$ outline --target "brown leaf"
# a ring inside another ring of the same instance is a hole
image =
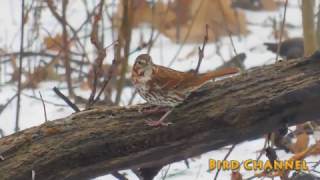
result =
[[[294,154],[302,152],[308,148],[309,141],[309,137],[307,133],[305,132],[302,133],[297,136],[297,140],[296,143],[292,144],[290,147],[291,152],[296,153]],[[299,125],[298,127],[297,125],[297,130],[302,130],[303,132],[303,125]]]
[[[52,36],[45,37],[43,43],[45,46],[47,50],[59,51],[64,47],[63,44],[63,38],[61,34],[62,33],[60,33],[56,34],[56,35],[52,37]],[[72,43],[68,43],[68,46],[72,46],[73,45]]]
[[[51,50],[52,50],[56,51],[61,50],[63,41],[62,36],[61,34],[57,34],[53,37],[49,36],[44,39],[44,43],[46,47],[46,49]]]
[[[318,141],[319,142],[315,142],[317,143],[310,146],[310,147],[301,152],[296,154],[292,157],[291,156],[290,160],[301,160],[307,157],[312,155],[316,155],[320,154],[320,142]]]

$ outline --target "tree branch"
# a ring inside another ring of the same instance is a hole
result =
[[[320,104],[320,53],[311,58],[281,62],[271,65],[255,68],[238,76],[213,83],[209,83],[192,94],[168,116],[168,121],[174,122],[171,126],[158,128],[146,126],[144,121],[148,119],[158,119],[162,114],[154,114],[146,115],[139,112],[144,105],[125,107],[108,107],[83,111],[61,119],[47,122],[39,126],[27,129],[0,139],[0,154],[5,158],[0,163],[0,179],[7,180],[30,179],[32,170],[36,171],[36,179],[86,179],[124,169],[136,169],[160,166],[220,148],[226,145],[239,143],[243,141],[258,138],[267,133],[278,129],[283,126],[289,126],[311,120],[316,120],[320,118],[320,112],[318,108]]]

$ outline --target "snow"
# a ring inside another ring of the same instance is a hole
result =
[[[245,63],[247,68],[273,63],[276,55],[269,52],[263,47],[262,43],[275,41],[272,37],[272,31],[270,18],[275,18],[279,20],[283,15],[283,7],[277,11],[259,12],[245,11],[246,16],[249,23],[248,28],[250,32],[248,35],[239,37],[232,37],[236,48],[238,52],[245,52],[247,56]],[[208,163],[209,159],[223,159],[228,150],[227,148],[221,148],[220,150],[212,151],[190,159],[190,168],[187,168],[184,162],[177,162],[163,168],[162,172],[157,175],[156,179],[162,179],[164,172],[169,169],[166,179],[171,180],[184,180],[188,179],[192,180],[201,179],[206,180],[213,179],[216,171],[208,172]],[[20,0],[1,0],[0,5],[0,48],[5,48],[11,51],[18,51],[20,40],[19,30],[20,22]],[[20,128],[23,129],[38,125],[45,121],[44,116],[43,109],[41,101],[22,95],[21,104]],[[181,44],[174,44],[167,38],[161,35],[150,53],[155,63],[167,66],[175,55]],[[259,153],[258,151],[263,147],[264,139],[254,140],[240,143],[231,154],[229,158],[238,160],[255,159]],[[66,87],[66,84],[54,82],[42,82],[37,90],[25,89],[23,94],[39,97],[39,92],[41,92],[44,100],[64,105],[64,102],[56,96],[52,90],[53,86]],[[196,44],[186,44],[183,47],[176,61],[172,64],[172,68],[185,71],[196,67],[197,61],[197,53],[193,56],[189,58],[184,57],[200,45]],[[287,12],[287,23],[298,27],[289,29],[289,37],[296,37],[302,35],[301,22],[301,12],[297,1],[290,0]],[[14,132],[16,101],[15,99],[5,110],[0,116],[0,127],[6,136]],[[204,60],[201,66],[201,71],[204,72],[215,68],[223,63],[220,57],[215,54],[217,46],[213,43],[209,43],[206,47]],[[70,1],[68,16],[69,22],[77,29],[81,24],[85,18],[85,9],[83,8],[82,1]],[[45,29],[51,33],[59,32],[58,22],[54,19],[49,11],[45,11],[42,16],[42,29],[37,40],[41,40],[47,33]],[[46,104],[48,120],[53,120],[67,116],[73,112],[68,106],[57,106],[47,103]],[[16,85],[0,85],[0,104],[6,103],[8,99],[14,95],[16,91]],[[224,59],[228,59],[234,55],[230,41],[228,37],[222,39],[221,53]],[[132,43],[135,48],[138,43],[142,31],[146,41],[149,37],[150,31],[147,27],[142,27],[133,31]],[[122,105],[126,105],[131,96],[133,90],[125,87],[122,101]],[[221,171],[218,179],[230,179],[230,171]],[[135,57],[142,53],[146,53],[145,49],[130,56],[129,63],[133,64]],[[281,159],[286,159],[292,155],[279,150],[278,154]],[[108,180],[115,179],[113,176],[107,175],[95,178],[97,180]],[[90,95],[77,87],[76,94],[86,97]],[[128,174],[129,179],[136,179],[138,178],[129,171],[120,171]],[[243,170],[239,171],[246,177],[252,176],[254,172],[248,172]],[[106,62],[111,62],[113,51],[109,50]],[[105,40],[105,44],[110,44],[112,41],[108,35]],[[141,98],[137,96],[134,103],[144,102]],[[32,23],[28,23],[26,26],[28,31]],[[319,160],[319,158],[314,158],[306,160]],[[2,73],[1,77],[2,83],[4,78]],[[106,34],[111,34],[109,29]],[[66,93],[66,88],[61,92]],[[262,159],[267,159],[263,155]],[[91,3],[90,8],[94,7]],[[267,25],[271,26],[266,28]]]

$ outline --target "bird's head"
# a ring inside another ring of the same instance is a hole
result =
[[[134,71],[140,75],[142,75],[146,73],[152,72],[152,65],[153,65],[151,56],[147,54],[142,54],[138,56],[135,61],[134,66]]]

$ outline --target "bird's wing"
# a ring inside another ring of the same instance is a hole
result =
[[[196,90],[197,89],[208,82],[209,80],[213,80],[216,78],[232,74],[238,73],[239,71],[239,69],[234,67],[227,67],[225,68],[201,74],[193,75],[195,74],[191,73],[190,78],[186,79],[179,84],[176,88],[177,89],[180,91],[184,92],[186,94]]]
[[[152,80],[150,83],[150,87],[155,89],[156,90],[160,90],[165,93],[168,93],[169,91],[174,92],[179,95],[185,95],[198,88],[207,82],[208,80],[227,75],[232,74],[238,73],[240,69],[233,67],[227,67],[220,70],[218,70],[202,74],[195,75],[194,73],[190,72],[182,72],[160,66],[158,66],[154,69],[153,73]]]
[[[192,73],[188,72],[182,72],[178,71],[168,68],[161,66],[156,66],[153,71],[152,81],[150,85],[151,85],[152,88],[160,89],[163,91],[169,91],[182,89],[180,87],[187,83],[187,81],[192,81],[192,79],[196,76]]]

